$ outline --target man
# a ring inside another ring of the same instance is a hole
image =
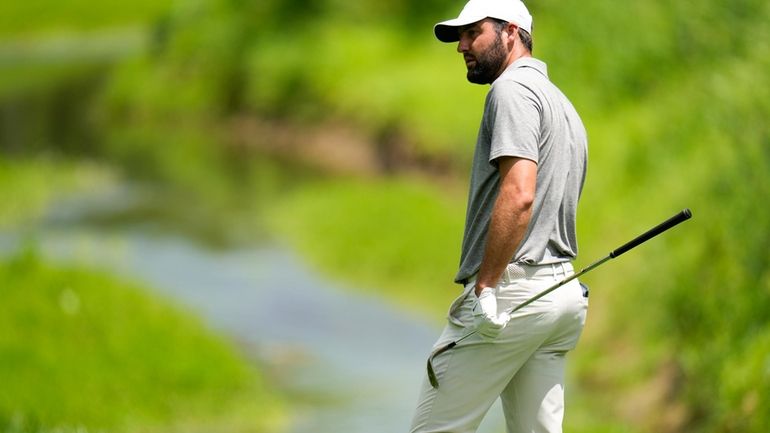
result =
[[[586,174],[587,140],[582,121],[567,98],[549,81],[544,63],[532,57],[532,16],[520,0],[470,0],[457,18],[435,25],[434,34],[441,42],[457,42],[467,68],[467,78],[471,83],[490,84],[475,150],[460,267],[455,280],[466,288],[450,307],[447,325],[433,350],[475,329],[476,333],[451,350],[437,355],[432,362],[441,387],[434,388],[425,380],[412,425],[412,432],[474,433],[495,399],[501,398],[508,432],[562,432],[565,354],[575,347],[585,322],[588,301],[581,285],[575,280],[509,316],[506,311],[573,273],[571,262],[577,255],[575,226],[576,208]]]

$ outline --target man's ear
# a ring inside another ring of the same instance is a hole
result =
[[[518,31],[519,27],[515,24],[509,22],[506,26],[505,30],[508,35],[508,41],[512,43],[516,42],[515,41],[518,37]]]

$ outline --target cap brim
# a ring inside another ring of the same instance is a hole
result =
[[[457,18],[441,22],[434,26],[434,34],[439,41],[447,43],[459,41],[459,28],[482,20],[487,17],[465,17],[463,18]]]

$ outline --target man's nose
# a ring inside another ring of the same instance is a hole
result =
[[[469,44],[468,43],[467,38],[461,37],[460,38],[457,47],[457,52],[462,53],[466,52],[468,49]]]

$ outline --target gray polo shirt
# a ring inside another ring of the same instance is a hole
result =
[[[524,158],[537,162],[536,189],[531,218],[527,232],[510,262],[533,264],[546,264],[572,260],[577,254],[576,223],[576,209],[585,178],[587,159],[587,137],[582,121],[572,105],[560,90],[548,80],[546,64],[532,57],[515,60],[492,84],[486,99],[473,162],[460,266],[455,282],[462,282],[478,272],[483,256],[492,211],[498,192],[500,178],[495,159],[505,156]]]

